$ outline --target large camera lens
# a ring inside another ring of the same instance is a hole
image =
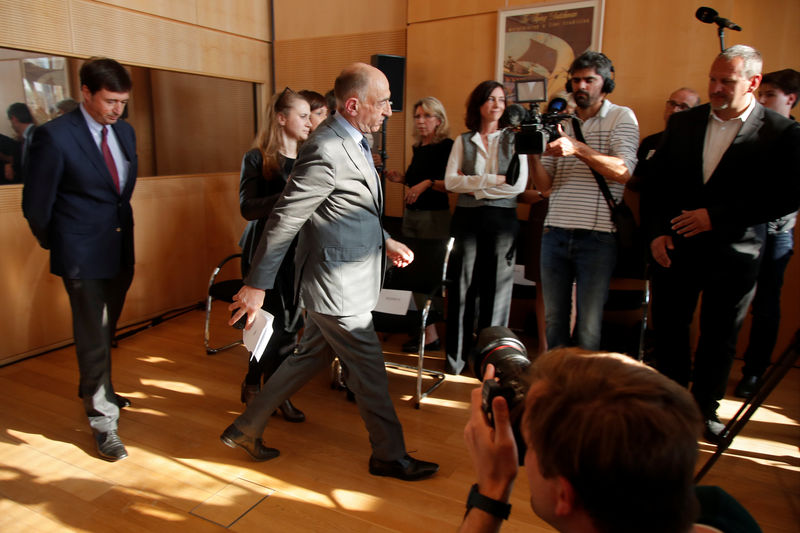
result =
[[[477,377],[482,378],[488,364],[493,364],[496,370],[495,375],[498,381],[503,381],[503,376],[513,377],[525,372],[530,365],[525,346],[510,329],[500,326],[494,326],[484,329],[480,332],[477,340],[473,362],[473,369]]]
[[[528,371],[530,364],[524,344],[507,327],[494,326],[484,329],[480,332],[473,357],[473,368],[476,376],[482,378],[485,373],[487,365],[492,364],[495,369],[495,380],[484,381],[482,395],[482,409],[493,426],[492,400],[497,396],[505,397],[508,406],[510,419],[518,449],[520,465],[524,462],[525,446],[521,434],[519,423],[524,409],[525,397],[529,388]]]

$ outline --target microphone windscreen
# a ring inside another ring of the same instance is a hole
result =
[[[519,126],[525,118],[527,114],[526,108],[519,104],[509,104],[500,119],[500,126],[503,127],[509,127],[507,126],[515,127]]]
[[[700,7],[696,12],[696,18],[701,21],[705,23],[713,23],[718,16],[718,12],[712,8],[708,7]]]

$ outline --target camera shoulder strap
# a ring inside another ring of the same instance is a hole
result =
[[[613,212],[617,205],[611,193],[607,183],[604,177],[600,175],[597,171],[590,167],[589,167],[603,195],[610,210]],[[577,140],[585,144],[586,142],[581,130],[580,123],[577,117],[573,116],[572,119],[574,134]]]

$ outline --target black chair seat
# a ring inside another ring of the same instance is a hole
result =
[[[233,296],[238,293],[243,286],[243,281],[240,279],[233,279],[229,280],[226,280],[214,283],[209,289],[209,295],[216,300],[224,301],[229,303],[233,303]]]
[[[443,372],[424,368],[425,344],[425,329],[427,325],[444,320],[444,291],[447,282],[446,278],[447,266],[454,239],[444,240],[414,239],[403,238],[403,242],[414,252],[414,261],[405,268],[393,268],[388,271],[384,283],[384,288],[409,291],[416,294],[415,301],[418,310],[408,310],[404,316],[373,311],[373,320],[376,331],[395,333],[400,332],[419,335],[418,350],[417,357],[417,364],[413,366],[386,361],[386,367],[411,371],[416,374],[415,407],[419,408],[421,400],[427,396],[443,383],[445,376]],[[423,391],[422,385],[423,377],[433,378],[433,383]]]

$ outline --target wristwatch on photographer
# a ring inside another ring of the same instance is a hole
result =
[[[475,507],[495,517],[507,520],[510,514],[511,504],[490,498],[480,493],[478,483],[472,485],[468,498],[466,506],[466,512]]]

